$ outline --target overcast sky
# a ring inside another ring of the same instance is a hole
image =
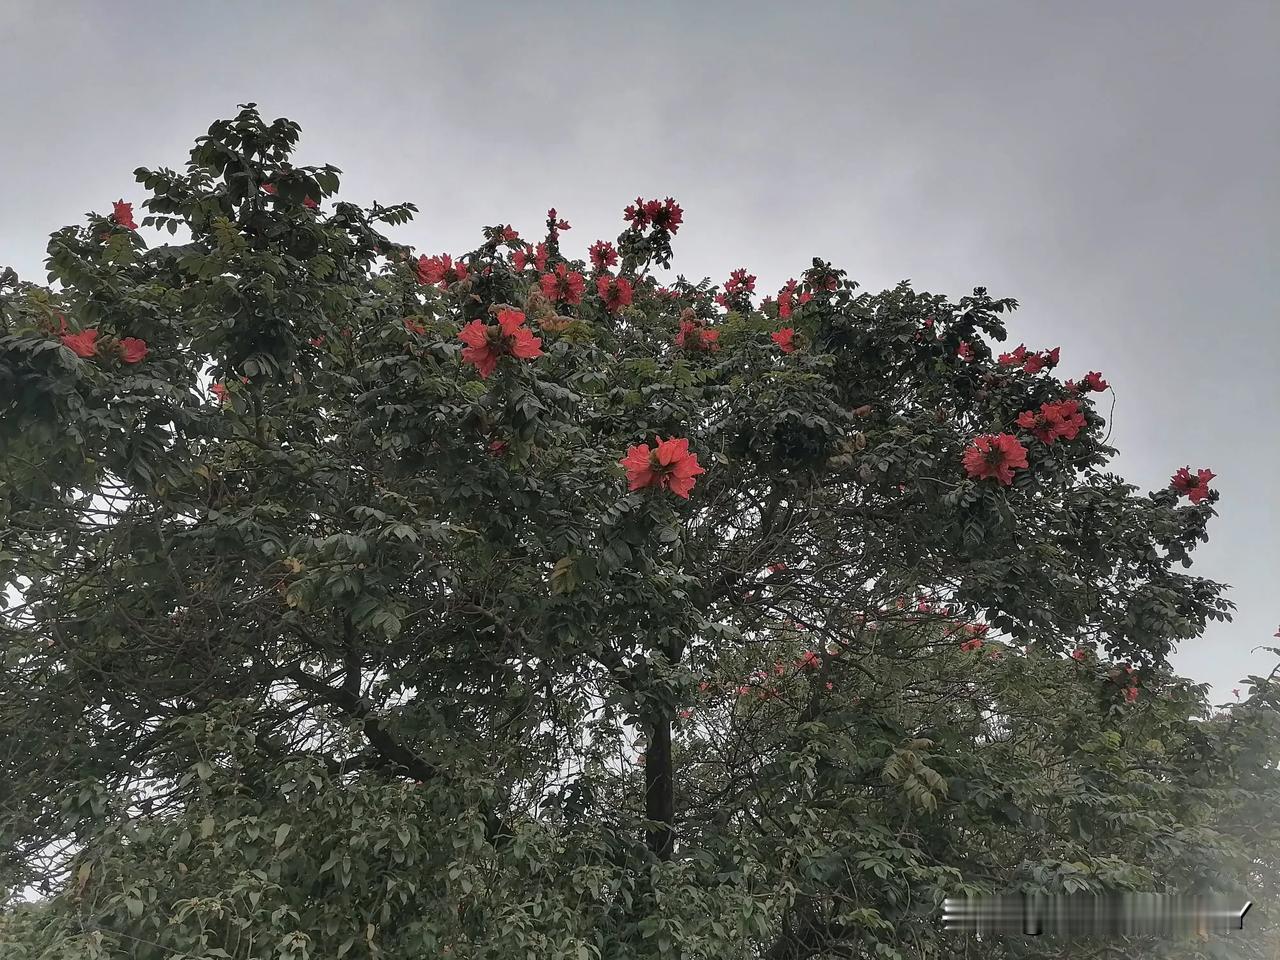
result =
[[[1011,322],[1012,345],[1061,346],[1063,378],[1100,369],[1115,388],[1116,469],[1144,490],[1165,486],[1178,466],[1213,468],[1223,498],[1192,572],[1231,584],[1238,617],[1180,650],[1174,664],[1225,698],[1247,672],[1269,672],[1275,658],[1251,651],[1280,627],[1275,479],[1280,473],[1277,294],[1280,286],[1280,2],[1015,2],[751,3],[747,2],[541,3],[84,2],[0,0],[0,183],[0,262],[40,281],[47,234],[118,198],[143,199],[131,173],[138,165],[181,167],[194,138],[246,100],[303,125],[299,163],[334,163],[345,172],[342,195],[357,201],[416,202],[422,214],[397,237],[428,252],[462,252],[478,245],[480,225],[507,222],[534,236],[549,205],[573,224],[563,242],[578,257],[593,239],[617,237],[623,207],[637,196],[674,196],[686,210],[673,265],[694,280],[745,265],[768,292],[821,255],[874,291],[910,277],[917,287],[959,297],[978,284],[1023,303]]]

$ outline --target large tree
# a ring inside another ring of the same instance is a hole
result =
[[[299,127],[246,108],[199,139],[185,171],[139,169],[144,226],[169,231],[175,242],[148,248],[126,202],[50,239],[47,287],[4,275],[0,289],[0,571],[9,593],[0,694],[0,867],[10,898],[0,917],[0,944],[9,958],[716,958],[955,957],[975,945],[940,927],[942,897],[1004,890],[1277,893],[1280,688],[1261,677],[1226,711],[1166,665],[1169,651],[1230,614],[1222,585],[1183,572],[1214,511],[1209,472],[1179,472],[1168,488],[1144,494],[1110,471],[1101,374],[1057,379],[1058,350],[999,350],[1014,303],[978,290],[956,302],[903,285],[872,296],[821,259],[763,302],[745,269],[720,286],[651,277],[669,266],[683,211],[671,198],[627,206],[622,235],[572,259],[554,209],[536,246],[499,224],[467,255],[416,256],[387,234],[415,209],[339,202],[336,168],[292,165]],[[1269,957],[1278,942],[1255,910],[1245,936],[1176,945],[996,941],[988,956]]]

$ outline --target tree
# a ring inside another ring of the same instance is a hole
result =
[[[147,226],[183,241],[148,248],[126,203],[51,237],[48,288],[5,276],[0,293],[0,568],[10,589],[0,705],[5,957],[306,958],[953,957],[964,944],[938,922],[941,898],[983,891],[1273,891],[1280,834],[1262,816],[1277,800],[1277,685],[1259,676],[1240,705],[1211,711],[1205,688],[1170,673],[1167,653],[1231,611],[1220,584],[1182,572],[1215,511],[1207,470],[1145,495],[1108,471],[1099,373],[1065,385],[1052,375],[1059,351],[994,353],[1015,303],[978,290],[956,302],[902,285],[872,296],[821,259],[761,304],[744,269],[720,286],[650,276],[669,265],[684,211],[670,198],[629,205],[622,235],[570,260],[554,209],[536,246],[498,224],[470,254],[416,257],[384,232],[410,218],[414,206],[339,202],[337,168],[292,165],[300,128],[247,107],[198,141],[185,171],[138,169]],[[1010,941],[984,946],[990,956],[1111,956],[1108,947]],[[1276,945],[1274,921],[1230,942],[1256,958]],[[1212,957],[1213,944],[1147,949],[1145,956]]]

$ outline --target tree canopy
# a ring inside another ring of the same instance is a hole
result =
[[[533,244],[499,223],[468,253],[420,255],[390,235],[416,208],[342,202],[336,167],[294,165],[299,127],[246,106],[198,140],[184,171],[139,169],[141,223],[125,200],[50,238],[47,286],[0,277],[0,579],[8,591],[0,685],[0,952],[8,958],[427,958],[880,958],[1023,957],[1273,958],[1280,942],[1264,901],[1280,892],[1280,688],[1261,676],[1226,710],[1168,667],[1169,652],[1231,614],[1223,585],[1186,572],[1218,502],[1210,470],[1178,469],[1167,488],[1144,493],[1111,471],[1101,372],[1058,380],[1059,350],[1001,349],[1016,302],[979,289],[955,301],[902,284],[874,295],[820,258],[763,301],[745,268],[720,285],[652,275],[669,270],[684,211],[671,197],[627,205],[622,233],[574,258],[556,209]],[[1258,902],[1243,935],[1182,943],[970,941],[941,927],[943,897],[1008,891],[1225,893]],[[138,227],[169,231],[173,242],[148,247]]]

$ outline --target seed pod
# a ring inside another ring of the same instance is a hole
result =
[[[867,417],[872,411],[872,406],[869,404],[863,404],[851,412],[856,417]]]
[[[531,317],[546,319],[554,316],[555,312],[553,306],[535,285],[526,298],[524,312]]]

